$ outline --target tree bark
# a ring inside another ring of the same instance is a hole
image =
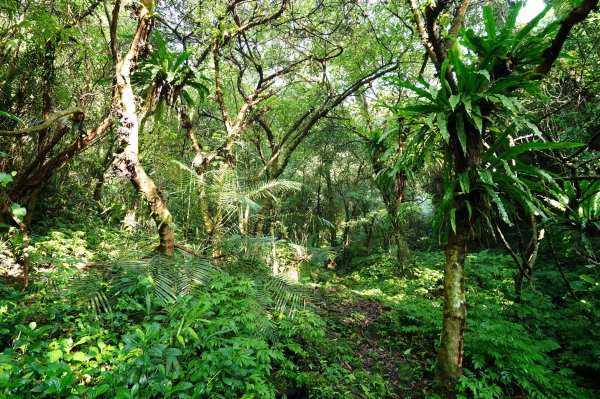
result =
[[[131,181],[138,193],[143,195],[148,205],[151,215],[157,226],[160,243],[158,247],[159,254],[174,255],[175,240],[174,233],[174,224],[171,213],[168,209],[166,197],[158,188],[145,171],[139,159],[139,122],[136,110],[135,98],[130,78],[131,73],[140,52],[147,42],[152,23],[150,12],[146,7],[142,7],[139,12],[137,29],[129,50],[125,57],[116,64],[116,78],[118,94],[118,103],[114,113],[120,114],[120,125],[117,131],[121,146],[115,160],[115,167],[120,173]],[[119,1],[114,7],[120,7]]]
[[[461,372],[463,357],[463,343],[466,318],[465,279],[465,262],[467,251],[467,243],[470,226],[467,209],[459,209],[456,213],[456,232],[450,231],[447,245],[444,281],[444,295],[443,318],[441,341],[436,371],[436,384],[445,398],[454,397],[454,389]]]

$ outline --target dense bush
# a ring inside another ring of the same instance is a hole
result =
[[[93,397],[105,392],[106,397],[168,397],[176,393],[180,397],[257,397],[274,397],[277,388],[269,381],[273,367],[284,360],[283,352],[269,340],[275,324],[268,321],[256,300],[256,292],[252,282],[235,280],[230,276],[217,273],[204,290],[182,298],[168,306],[148,289],[152,283],[147,279],[138,280],[121,293],[110,313],[96,314],[86,312],[78,313],[67,300],[56,298],[48,302],[33,301],[34,306],[17,308],[25,301],[31,301],[38,295],[52,296],[55,292],[42,290],[24,297],[13,292],[12,299],[3,301],[3,310],[7,316],[2,323],[2,339],[7,345],[1,356],[1,389],[5,397],[67,397],[72,394]]]

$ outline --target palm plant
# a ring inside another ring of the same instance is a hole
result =
[[[266,200],[276,201],[284,194],[290,191],[300,190],[301,184],[293,181],[280,179],[251,184],[240,178],[235,171],[228,168],[223,168],[208,172],[201,176],[193,169],[178,161],[172,161],[179,167],[190,174],[196,184],[203,186],[206,196],[204,200],[210,203],[211,213],[214,217],[213,225],[223,229],[237,217],[238,233],[244,236],[248,234],[249,220],[253,213],[259,212],[262,208],[261,202]]]
[[[70,275],[67,284],[56,286],[57,293],[72,299],[82,307],[90,308],[97,313],[110,313],[115,301],[126,300],[138,310],[150,314],[153,298],[165,305],[170,305],[189,295],[196,296],[218,276],[228,272],[213,263],[211,259],[200,256],[194,256],[182,251],[173,256],[157,254],[138,260],[124,260],[90,265]],[[257,294],[256,299],[265,309],[293,316],[296,310],[302,307],[305,297],[304,289],[283,276],[273,276],[259,268],[253,268],[251,272],[241,271],[236,267],[226,267],[230,272],[251,279],[255,283]],[[145,303],[140,303],[135,300],[135,295],[141,288]]]
[[[255,251],[274,241],[272,237],[251,238],[246,236],[235,235],[227,241],[229,252],[226,261],[220,261],[218,267],[210,258],[187,253],[182,251],[171,257],[158,254],[149,256],[139,260],[121,260],[93,265],[84,268],[74,275],[66,286],[66,290],[83,305],[89,306],[97,312],[111,312],[111,303],[124,297],[129,298],[132,291],[141,285],[147,290],[147,304],[139,304],[140,311],[149,307],[150,295],[155,297],[166,305],[188,295],[194,295],[196,286],[201,292],[203,286],[211,282],[213,277],[221,273],[239,274],[252,279],[255,283],[257,290],[257,300],[267,309],[291,315],[303,304],[303,289],[290,280],[283,276],[272,275],[264,262],[264,257],[256,256],[261,251]],[[298,183],[289,181],[273,181],[241,188],[241,183],[231,171],[212,171],[213,179],[207,181],[218,184],[207,184],[205,179],[201,179],[194,170],[179,162],[174,161],[176,165],[188,172],[206,186],[210,199],[218,209],[216,214],[220,215],[219,230],[223,229],[232,222],[236,215],[247,222],[250,211],[260,210],[259,200],[266,198],[277,199],[283,192],[300,188]],[[224,245],[221,241],[212,245]],[[236,242],[242,245],[230,245]]]
[[[210,274],[219,269],[207,258],[194,256],[182,252],[173,257],[158,254],[137,260],[119,260],[111,262],[89,265],[71,277],[69,283],[63,287],[58,287],[62,290],[66,289],[81,306],[88,306],[97,312],[111,312],[111,302],[129,294],[140,283],[148,289],[148,293],[154,295],[166,304],[172,303],[178,299],[191,293],[194,286],[208,282],[210,278]]]

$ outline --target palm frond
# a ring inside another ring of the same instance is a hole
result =
[[[278,195],[280,195],[288,191],[297,191],[301,189],[302,184],[298,182],[287,180],[271,180],[253,187],[252,189],[245,193],[245,197],[252,199],[260,199],[265,198],[268,196],[275,200]]]
[[[97,313],[111,312],[111,302],[128,293],[142,280],[148,288],[165,303],[171,303],[182,297],[191,293],[194,286],[204,284],[210,280],[210,274],[218,269],[210,259],[183,254],[172,257],[158,254],[141,260],[120,260],[107,264],[84,269],[71,278],[69,282],[58,290],[59,294],[66,294],[71,296],[82,305],[86,305]]]
[[[307,294],[305,289],[290,278],[282,275],[256,274],[252,276],[257,283],[257,298],[263,305],[279,313],[286,314],[292,318],[296,311],[304,307],[304,303],[306,299]]]

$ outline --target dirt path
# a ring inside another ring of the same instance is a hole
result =
[[[386,379],[396,398],[424,398],[423,392],[428,388],[428,382],[422,379],[418,380],[407,380],[403,374],[406,367],[422,367],[423,365],[415,364],[415,359],[410,353],[392,349],[379,334],[381,323],[385,322],[381,317],[391,309],[378,299],[360,295],[342,285],[333,287],[321,287],[316,290],[315,310],[327,321],[327,333],[336,339],[343,340],[349,343],[354,349],[356,356],[361,359],[366,369],[373,373],[378,373]]]

